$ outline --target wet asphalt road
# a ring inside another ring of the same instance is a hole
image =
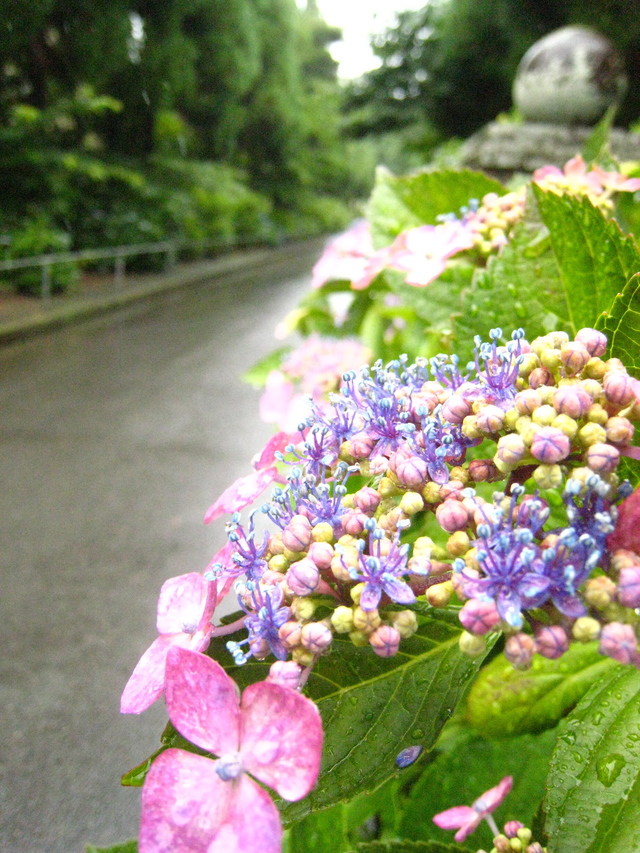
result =
[[[118,715],[119,695],[140,654],[155,637],[155,607],[160,586],[167,577],[204,569],[224,540],[222,520],[206,528],[201,520],[207,507],[235,477],[249,472],[250,459],[273,431],[257,419],[258,392],[240,382],[240,374],[274,347],[273,327],[309,287],[308,272],[322,245],[316,242],[259,269],[183,289],[0,350],[0,638],[0,853],[81,853],[86,843],[106,846],[138,835],[139,790],[120,788],[119,776],[155,750],[166,716],[161,701],[139,717]]]

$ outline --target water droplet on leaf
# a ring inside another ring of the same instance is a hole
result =
[[[610,787],[615,781],[624,767],[626,766],[626,762],[623,756],[616,753],[612,753],[598,760],[596,767],[597,776],[600,782],[606,787]]]

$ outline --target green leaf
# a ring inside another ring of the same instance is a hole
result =
[[[581,155],[590,167],[596,164],[605,169],[612,168],[617,168],[609,149],[609,142],[610,134],[619,104],[612,104],[606,111],[604,115],[598,122],[583,144]]]
[[[281,347],[274,351],[258,362],[242,375],[241,379],[256,388],[260,389],[264,387],[269,373],[273,370],[279,369],[283,359],[290,351],[292,347]]]
[[[426,840],[443,841],[451,838],[451,833],[437,827],[432,821],[435,814],[457,805],[471,805],[484,791],[497,784],[506,774],[514,777],[513,790],[494,815],[499,826],[507,820],[517,819],[529,826],[542,798],[551,754],[555,743],[556,731],[549,731],[536,735],[530,734],[496,740],[487,740],[471,730],[462,728],[448,741],[444,742],[442,751],[424,770],[420,778],[412,787],[409,799],[402,805],[402,819],[397,830],[398,836]],[[491,848],[492,833],[483,822],[473,835],[474,850],[480,847]]]
[[[507,191],[501,184],[482,173],[465,170],[422,171],[407,176],[395,177],[385,169],[379,168],[375,185],[367,207],[367,217],[370,221],[375,246],[380,247],[390,244],[401,231],[425,224],[437,224],[438,216],[451,212],[456,214],[474,198],[479,200],[490,191],[503,195]]]
[[[467,701],[467,718],[472,726],[488,737],[498,737],[527,732],[536,732],[555,726],[559,720],[571,710],[593,684],[615,665],[613,661],[599,654],[595,643],[573,644],[561,658],[553,661],[535,654],[530,670],[516,670],[502,654],[493,659],[481,672],[471,688]]]
[[[301,821],[290,827],[287,849],[288,853],[345,853],[351,849],[352,845],[347,836],[346,804],[340,804],[330,809],[309,815]]]
[[[549,838],[548,853],[638,853],[640,849],[640,732],[640,672],[633,668],[617,665],[590,690],[563,725],[550,764],[545,805],[547,812],[546,828]]]
[[[607,335],[608,341],[608,355],[622,360],[631,374],[640,378],[640,273],[633,276],[615,297],[611,306],[600,315],[595,326]]]
[[[537,200],[541,218],[548,229],[553,252],[557,262],[561,281],[561,294],[565,309],[558,315],[564,320],[568,320],[574,333],[583,327],[593,326],[600,314],[609,308],[616,295],[623,289],[631,277],[640,270],[640,252],[632,235],[624,235],[616,221],[608,218],[586,198],[578,199],[572,196],[545,192],[534,185],[533,190]]]
[[[138,843],[135,839],[127,842],[106,848],[102,847],[98,847],[91,845],[87,845],[86,849],[86,853],[138,853]]]
[[[429,841],[428,842],[418,841],[397,840],[399,841],[378,841],[366,842],[358,844],[352,853],[471,853],[470,849],[454,843],[449,844]]]

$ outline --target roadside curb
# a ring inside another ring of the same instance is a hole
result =
[[[110,311],[170,291],[234,273],[248,272],[257,267],[276,266],[284,259],[301,252],[320,252],[327,237],[317,237],[275,248],[251,249],[236,251],[218,258],[187,264],[181,264],[167,273],[145,276],[145,280],[119,289],[113,286],[103,293],[78,297],[64,297],[65,303],[58,303],[55,296],[48,305],[34,304],[31,314],[12,320],[0,321],[0,345],[17,341],[65,325]]]

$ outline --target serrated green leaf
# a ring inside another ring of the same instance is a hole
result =
[[[284,357],[291,349],[291,347],[281,347],[274,351],[258,362],[243,374],[241,378],[245,382],[257,388],[264,388],[269,373],[273,370],[279,369]]]
[[[360,843],[356,847],[351,853],[471,853],[468,847],[463,847],[454,843],[450,844],[437,842],[411,841],[400,840],[396,841],[376,841]]]
[[[549,731],[536,735],[531,734],[497,740],[489,740],[468,729],[461,728],[443,744],[442,752],[423,771],[420,778],[413,786],[408,800],[403,804],[402,819],[397,829],[398,836],[426,840],[443,841],[451,837],[451,833],[437,827],[433,822],[434,815],[451,807],[459,805],[469,805],[486,790],[495,785],[506,775],[514,776],[514,787],[495,815],[498,826],[506,820],[519,819],[529,826],[542,797],[551,753],[555,743],[556,731]],[[483,822],[473,835],[473,844],[490,849],[493,834]]]
[[[555,726],[559,720],[571,710],[593,684],[615,665],[613,661],[598,654],[597,643],[573,644],[561,658],[553,661],[535,654],[530,670],[516,670],[502,654],[493,659],[481,672],[471,688],[467,701],[467,718],[472,726],[488,737],[499,737],[528,732],[536,732]]]
[[[590,690],[563,724],[551,759],[545,803],[547,814],[546,828],[549,838],[548,853],[638,853],[640,847],[640,674],[636,669],[617,665]]]
[[[103,847],[98,847],[91,845],[86,845],[86,853],[138,853],[138,844],[137,840],[133,840],[105,848]]]
[[[553,253],[557,262],[561,283],[561,295],[565,308],[559,315],[564,320],[568,320],[574,333],[583,327],[593,326],[600,314],[609,308],[617,294],[622,291],[631,277],[640,270],[640,252],[632,235],[624,235],[615,220],[609,219],[587,199],[547,192],[533,185],[541,218],[548,229]]]
[[[342,803],[330,809],[309,815],[301,821],[290,826],[287,847],[287,853],[345,853],[351,849],[352,845],[348,837],[348,829],[346,817],[346,806]]]
[[[597,320],[596,327],[607,335],[608,341],[608,356],[620,358],[633,376],[640,377],[640,274],[635,274],[614,298],[609,308],[601,313]]]
[[[583,144],[582,151],[582,157],[590,167],[596,164],[605,169],[617,167],[610,152],[609,145],[610,134],[619,105],[614,103],[609,107],[593,129]]]
[[[385,169],[379,169],[374,188],[367,207],[367,217],[371,225],[374,243],[378,247],[389,245],[401,231],[424,224],[436,224],[440,215],[452,212],[457,214],[461,207],[468,205],[471,199],[480,199],[489,192],[503,194],[507,191],[501,184],[482,173],[465,170],[422,171],[406,176],[395,177]]]

